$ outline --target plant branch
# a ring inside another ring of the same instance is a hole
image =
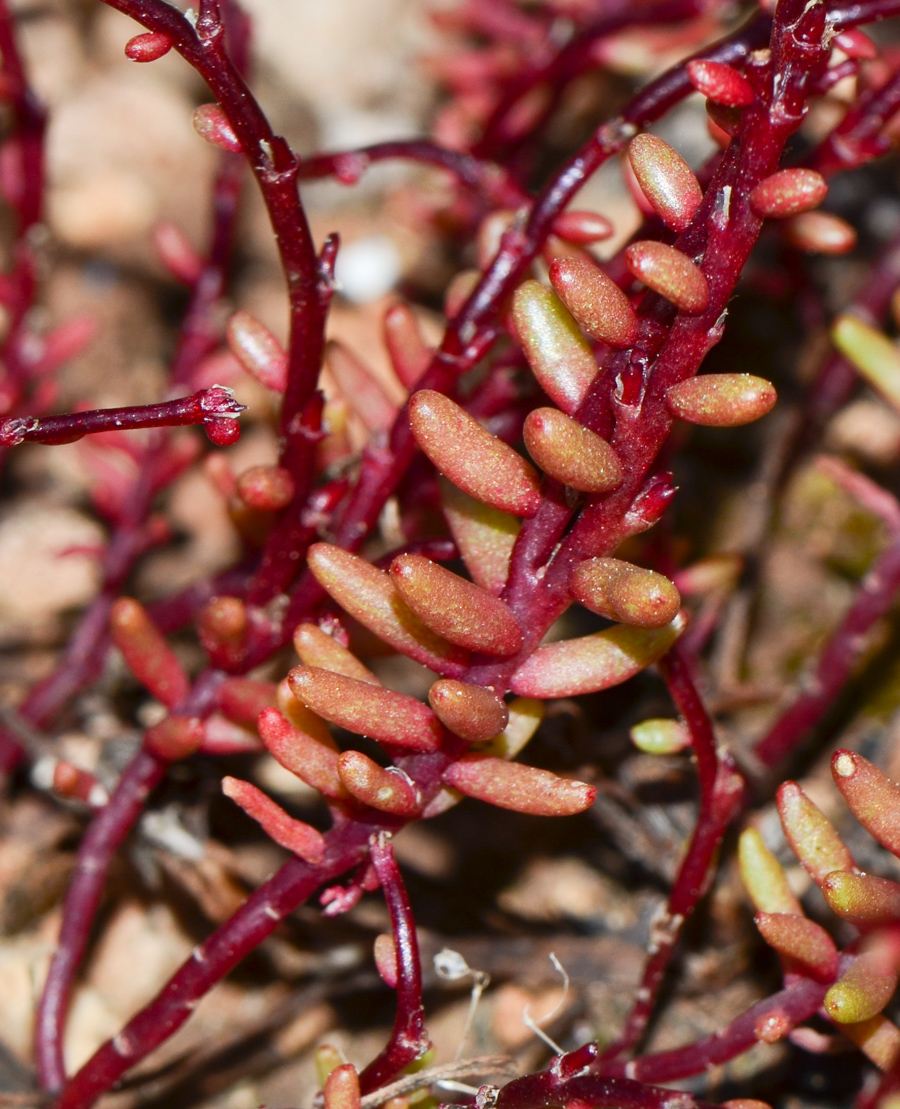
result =
[[[397,1011],[390,1041],[376,1059],[371,1062],[360,1075],[360,1088],[363,1093],[372,1092],[394,1080],[406,1066],[424,1053],[431,1046],[425,1029],[420,958],[412,910],[388,834],[381,833],[371,838],[369,854],[386,899],[391,918],[397,966]]]

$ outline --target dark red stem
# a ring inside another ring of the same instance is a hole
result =
[[[74,442],[88,435],[107,431],[182,426],[204,424],[214,419],[236,417],[245,408],[234,399],[231,390],[217,385],[181,399],[149,405],[97,410],[39,418],[34,417],[0,418],[0,446],[11,446],[29,442],[53,445]]]
[[[166,762],[149,752],[141,750],[124,771],[110,800],[93,820],[79,846],[78,857],[64,903],[62,927],[38,1007],[35,1050],[38,1079],[43,1090],[55,1093],[63,1089],[66,1079],[63,1046],[64,1023],[75,975],[85,952],[111,860],[143,810],[147,797],[164,776]]]
[[[690,734],[700,785],[700,803],[694,833],[674,881],[665,912],[654,924],[651,936],[651,950],[633,1006],[620,1037],[603,1055],[603,1059],[619,1057],[634,1048],[646,1029],[654,1009],[665,973],[684,925],[708,886],[716,853],[729,823],[738,811],[745,783],[729,754],[718,755],[712,722],[696,689],[688,660],[676,643],[659,664],[672,698]]]
[[[272,933],[279,923],[323,884],[341,875],[364,860],[370,835],[378,829],[354,820],[329,833],[325,860],[315,867],[293,857],[267,882],[261,886],[228,921],[197,947],[152,1003],[139,1012],[113,1039],[104,1043],[67,1084],[55,1104],[55,1109],[89,1109],[123,1074],[173,1034],[188,1019],[197,1001]]]
[[[361,1093],[366,1094],[394,1080],[406,1066],[424,1053],[430,1045],[425,1026],[420,959],[414,918],[409,900],[388,834],[382,833],[373,837],[370,846],[370,857],[384,894],[390,914],[397,961],[397,1011],[390,1041],[383,1050],[360,1074]]]

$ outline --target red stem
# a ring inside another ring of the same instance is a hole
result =
[[[36,1031],[36,1063],[39,1082],[43,1090],[55,1093],[63,1089],[66,1079],[63,1045],[64,1023],[75,976],[87,946],[111,860],[142,812],[147,797],[164,776],[166,762],[143,749],[131,762],[123,773],[111,798],[93,820],[80,844],[75,868],[65,898],[61,931],[38,1007]]]
[[[74,442],[88,435],[113,430],[186,426],[206,423],[218,417],[236,417],[244,407],[234,400],[232,391],[217,385],[181,399],[149,405],[95,410],[40,418],[32,417],[0,418],[0,445],[9,446],[30,442],[52,445]]]
[[[658,663],[672,698],[690,733],[700,784],[699,810],[693,835],[672,887],[665,912],[654,924],[651,940],[651,950],[633,1008],[618,1039],[602,1056],[603,1060],[618,1058],[635,1047],[646,1029],[654,1009],[664,976],[685,923],[708,886],[716,853],[728,825],[739,810],[745,783],[729,754],[718,755],[712,722],[695,687],[687,658],[676,643]]]
[[[315,867],[293,857],[267,882],[256,890],[238,911],[199,946],[149,1005],[140,1011],[114,1038],[103,1044],[66,1085],[53,1109],[88,1109],[133,1066],[173,1034],[188,1019],[197,1001],[270,935],[281,921],[323,884],[335,879],[364,860],[370,835],[379,830],[360,821],[350,821],[327,834],[328,847],[323,863]]]
[[[382,833],[371,838],[370,857],[385,896],[391,918],[398,973],[396,1018],[390,1041],[382,1051],[360,1074],[360,1087],[363,1094],[376,1090],[394,1080],[406,1066],[424,1053],[431,1046],[425,1028],[421,970],[415,923],[409,900],[388,834]]]

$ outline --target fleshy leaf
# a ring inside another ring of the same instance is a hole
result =
[[[411,428],[420,447],[440,472],[470,495],[500,510],[530,517],[536,513],[541,501],[538,478],[532,466],[511,447],[490,433],[451,399],[433,390],[419,390],[410,400],[408,412]]]
[[[327,720],[348,730],[369,736],[381,743],[421,751],[435,750],[440,744],[443,735],[439,721],[430,708],[409,696],[330,671],[302,665],[291,670],[288,677],[290,687],[301,702]]]
[[[511,678],[510,687],[513,692],[529,697],[546,698],[568,697],[602,690],[624,682],[655,662],[666,652],[681,632],[684,624],[676,620],[663,628],[649,629],[623,625],[606,629],[588,636],[556,642],[539,647]]]
[[[450,529],[465,564],[476,584],[495,595],[501,592],[506,583],[511,555],[520,527],[518,519],[471,497],[449,481],[442,480],[440,484],[444,511]]]
[[[373,566],[365,560],[332,544],[317,543],[308,550],[308,564],[311,571],[322,586],[348,613],[397,650],[440,672],[445,663],[463,664],[468,656],[466,652],[442,639],[424,625],[403,601],[389,573]]]
[[[470,650],[503,656],[513,654],[522,646],[523,633],[510,608],[501,600],[480,587],[447,570],[431,560],[419,555],[409,554],[399,556],[392,562],[390,570],[392,579],[404,600],[424,624],[446,639]]]
[[[565,816],[582,812],[592,804],[596,796],[596,788],[580,781],[560,777],[548,771],[479,754],[464,756],[444,772],[443,781],[471,797],[511,810],[540,816]]]

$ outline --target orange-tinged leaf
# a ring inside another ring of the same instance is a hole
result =
[[[490,433],[458,405],[443,394],[430,390],[419,390],[410,400],[408,412],[411,428],[418,444],[441,473],[471,496],[503,511],[530,517],[536,513],[541,501],[538,478],[532,466],[509,446]]]
[[[687,379],[670,388],[666,394],[666,404],[672,415],[687,422],[714,427],[730,427],[739,426],[755,421],[770,412],[777,400],[777,394],[771,383],[762,378],[748,374],[727,374],[705,374]]]
[[[313,865],[319,865],[325,857],[326,841],[322,834],[306,823],[292,818],[265,794],[250,783],[240,779],[227,776],[222,781],[222,791],[262,827],[268,836],[281,846]]]
[[[422,806],[418,791],[405,773],[397,768],[383,768],[361,752],[351,750],[343,753],[338,760],[338,770],[343,784],[350,794],[363,803],[379,810],[403,817],[413,817],[420,813]]]
[[[389,573],[374,567],[365,560],[332,544],[316,543],[308,551],[308,566],[324,589],[353,617],[395,649],[440,672],[445,663],[464,664],[469,656],[464,650],[442,639],[424,625],[402,599]]]
[[[501,600],[480,587],[447,570],[431,560],[419,555],[407,554],[394,558],[390,570],[392,579],[404,600],[419,619],[440,636],[467,649],[501,656],[515,653],[523,644],[523,633],[510,608]]]
[[[834,780],[846,803],[859,821],[873,837],[895,855],[900,856],[900,786],[889,778],[871,762],[855,752],[840,750],[833,756],[831,766]]]
[[[628,157],[633,171],[642,191],[652,207],[667,226],[677,231],[683,231],[690,223],[703,198],[699,182],[683,158],[664,140],[648,132],[633,137],[628,147]]]
[[[176,707],[187,695],[190,683],[179,661],[142,605],[130,598],[121,598],[113,604],[110,616],[110,629],[113,641],[121,652],[130,670],[150,693],[170,709]]]
[[[325,796],[334,799],[343,799],[347,797],[347,793],[340,780],[337,769],[338,754],[334,748],[325,745],[312,736],[292,725],[281,713],[274,709],[268,709],[261,714],[258,724],[260,735],[266,747],[279,764]]]
[[[381,684],[377,677],[350,651],[344,647],[334,638],[316,625],[306,623],[297,626],[294,631],[293,638],[294,647],[302,663],[309,666],[315,666],[377,685]]]
[[[386,744],[421,751],[435,750],[439,746],[443,736],[440,723],[432,710],[412,697],[333,672],[313,667],[300,666],[291,670],[288,676],[289,685],[297,698],[312,710],[333,723]]]
[[[851,873],[845,870],[838,870],[826,875],[822,884],[822,890],[830,908],[838,915],[858,926],[869,926],[894,923],[900,919],[900,884],[874,875]]]
[[[610,619],[646,628],[666,627],[676,616],[681,606],[680,594],[674,584],[661,574],[618,559],[606,558],[595,558],[582,563],[574,570],[570,584],[570,591],[575,599],[593,611]]]
[[[615,451],[606,440],[558,410],[550,407],[533,410],[525,420],[523,431],[525,443],[530,455],[545,473],[578,491],[598,493],[609,491],[621,484],[623,473],[621,463]]]
[[[756,914],[755,921],[765,941],[782,955],[800,963],[820,981],[833,981],[838,966],[838,952],[832,939],[822,927],[805,917],[793,914],[773,914],[763,912]]]
[[[445,770],[443,781],[467,795],[500,807],[533,815],[552,816],[574,815],[588,809],[597,795],[595,787],[573,779],[562,778],[548,771],[488,756],[474,754],[465,756]]]
[[[428,697],[430,705],[445,727],[470,742],[482,742],[498,736],[509,724],[509,711],[503,701],[492,691],[480,686],[449,679],[443,679],[434,683],[429,690]]]
[[[637,318],[628,296],[595,263],[581,259],[560,259],[551,265],[549,275],[552,286],[579,324],[589,336],[617,348],[627,348],[635,343],[638,333]],[[567,411],[572,410],[559,405]]]

